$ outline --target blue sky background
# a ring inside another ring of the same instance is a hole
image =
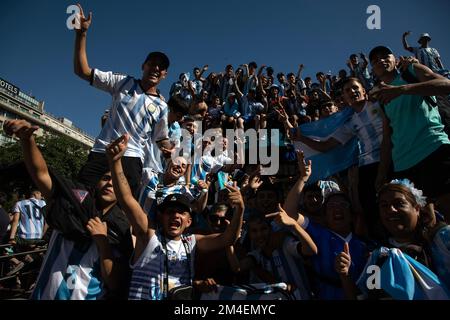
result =
[[[251,61],[272,66],[276,72],[296,72],[300,63],[306,64],[304,75],[313,77],[317,71],[332,71],[335,75],[339,69],[346,68],[345,63],[352,52],[367,52],[377,44],[389,45],[397,54],[406,54],[402,47],[401,36],[404,31],[411,30],[410,44],[415,45],[420,32],[428,32],[432,37],[431,45],[439,50],[445,66],[450,69],[449,17],[450,4],[448,0],[411,1],[341,0],[304,0],[252,1],[238,0],[216,1],[209,0],[183,1],[173,0],[167,1],[139,0],[117,1],[85,1],[80,1],[86,13],[93,11],[93,21],[88,37],[88,56],[90,65],[106,71],[112,70],[140,77],[141,73],[140,66],[149,51],[165,51],[171,60],[169,75],[160,86],[162,93],[167,97],[171,83],[176,81],[181,72],[192,71],[193,67],[208,64],[211,71],[222,71],[227,64],[237,65]],[[0,77],[19,87],[23,92],[34,95],[39,101],[45,100],[45,110],[55,115],[67,118],[94,137],[99,133],[99,118],[111,101],[109,95],[93,88],[73,74],[72,66],[74,35],[66,26],[67,15],[66,8],[74,1],[26,0],[1,0],[0,5],[0,23],[1,37],[0,60]],[[367,7],[374,4],[381,8],[381,30],[370,30],[366,28]]]

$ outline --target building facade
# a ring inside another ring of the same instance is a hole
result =
[[[65,118],[58,118],[44,111],[44,102],[36,100],[35,98],[21,92],[19,88],[0,77],[0,128],[2,127],[5,120],[22,119],[29,121],[31,123],[40,127],[36,134],[41,137],[46,132],[58,135],[62,135],[77,141],[90,148],[93,147],[94,139],[86,133],[73,125],[71,121]],[[0,130],[0,145],[4,144],[15,140],[5,135]]]

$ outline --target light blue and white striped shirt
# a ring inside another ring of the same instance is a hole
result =
[[[144,167],[151,167],[158,171],[163,171],[159,162],[160,153],[156,143],[157,142],[168,138],[168,123],[167,119],[168,111],[167,104],[158,96],[146,94],[142,89],[140,85],[140,81],[132,77],[110,72],[103,72],[95,68],[94,71],[92,85],[111,94],[113,99],[111,109],[107,120],[98,137],[97,137],[92,151],[97,152],[104,153],[107,145],[125,133],[130,133],[130,138],[125,155],[129,157],[139,157],[144,164]]]
[[[43,235],[43,230],[45,222],[44,217],[42,213],[42,209],[46,204],[44,200],[38,200],[34,198],[23,200],[16,203],[12,211],[15,213],[20,213],[19,225],[18,232],[18,237],[24,239],[41,239]]]
[[[336,131],[333,137],[342,144],[344,144],[356,135],[359,140],[359,145],[360,149],[359,158],[359,167],[381,161],[380,160],[380,147],[382,139],[383,127],[381,112],[381,110],[378,104],[367,101],[361,112],[354,112],[348,121],[340,128]]]
[[[304,263],[302,258],[298,252],[297,247],[299,241],[290,236],[287,236],[283,243],[282,248],[278,248],[273,251],[271,256],[267,257],[258,249],[250,252],[248,255],[253,257],[256,261],[258,265],[268,272],[272,273],[278,282],[283,282],[295,285],[296,289],[294,293],[295,298],[299,300],[310,300],[310,291],[307,277],[304,268]]]
[[[83,246],[63,237],[61,232],[54,230],[51,238],[45,258],[40,271],[36,286],[32,294],[31,299],[38,300],[97,300],[103,295],[103,286],[101,280],[101,273],[97,248],[94,242],[88,242]]]
[[[189,274],[193,276],[196,240],[194,235],[183,236],[186,240],[189,248],[191,259],[189,266],[188,259],[186,251],[182,241],[166,240],[167,246],[167,252],[165,252],[162,242],[162,235],[157,231],[154,236],[149,241],[145,249],[135,264],[131,266],[133,270],[130,286],[129,297],[130,300],[161,300],[165,298],[163,294],[164,268],[165,255],[168,254],[168,290],[181,285],[190,285],[192,279],[189,278]]]
[[[442,70],[438,65],[436,61],[436,58],[440,58],[440,55],[438,51],[434,48],[429,48],[413,47],[413,52],[421,64],[425,65],[430,68],[433,72],[440,73],[438,72]]]

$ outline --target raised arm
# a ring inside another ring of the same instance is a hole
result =
[[[278,212],[266,215],[266,218],[275,217],[274,221],[280,225],[287,227],[291,232],[299,241],[297,248],[297,253],[307,256],[311,256],[317,254],[318,250],[316,245],[312,239],[306,231],[298,224],[296,220],[289,216],[286,212],[281,206],[281,204],[278,204]]]
[[[309,160],[307,164],[304,159],[304,155],[302,151],[296,151],[297,155],[298,165],[300,175],[297,181],[294,185],[289,192],[284,205],[284,209],[288,215],[296,221],[301,226],[304,221],[304,216],[298,212],[298,204],[300,199],[300,195],[302,191],[312,172],[311,160]]]
[[[205,72],[207,71],[209,67],[208,65],[204,65],[202,69],[200,71],[200,76],[199,74],[200,78],[201,78],[204,73]],[[206,80],[205,79],[201,79],[202,82]]]
[[[336,140],[337,139],[331,137],[324,141],[317,141],[305,136],[301,133],[300,128],[296,128],[296,135],[292,138],[305,144],[309,147],[318,151],[322,152],[326,152],[334,148],[339,145],[340,145],[340,142]]]
[[[408,31],[406,32],[404,32],[402,37],[402,41],[404,49],[408,51],[413,52],[413,48],[409,46],[409,45],[406,38],[407,38],[407,36],[412,32]]]
[[[231,207],[234,208],[234,212],[233,217],[230,223],[224,232],[220,234],[202,235],[196,234],[197,243],[199,250],[207,252],[225,248],[228,246],[233,245],[238,238],[240,234],[243,220],[244,206],[244,202],[241,194],[238,188],[235,181],[233,187],[227,185],[225,186],[229,192],[228,196],[228,200]]]
[[[368,66],[369,62],[367,58],[364,54],[364,53],[361,52],[360,55],[361,58],[363,62],[362,68],[363,66],[364,70]]]
[[[92,21],[92,11],[86,19],[83,10],[80,4],[77,4],[80,10],[80,29],[75,31],[76,36],[75,38],[74,61],[74,70],[75,74],[86,81],[90,81],[92,69],[90,68],[87,57],[86,48],[86,43],[87,31],[89,28]]]
[[[302,72],[304,68],[304,65],[302,64],[300,64],[298,70],[297,75],[297,79],[299,79],[297,80],[302,79]]]
[[[417,77],[420,82],[418,83],[411,83],[398,86],[394,86],[382,83],[379,85],[380,90],[376,92],[374,97],[382,104],[387,104],[394,99],[402,95],[418,95],[425,96],[446,95],[450,95],[450,80],[440,75],[435,73],[425,65],[414,63],[413,66]]]
[[[52,180],[49,174],[47,165],[39,149],[36,144],[33,133],[39,128],[37,126],[33,126],[25,120],[14,120],[10,121],[5,121],[4,128],[5,133],[11,136],[14,135],[20,139],[25,165],[26,163],[27,170],[35,184],[47,200],[51,199],[52,195]]]
[[[113,181],[113,185],[116,197],[122,209],[125,213],[131,225],[137,240],[136,245],[136,256],[140,256],[140,254],[145,247],[149,240],[154,234],[155,230],[150,219],[145,213],[133,196],[126,177],[124,173],[121,161],[122,157],[125,152],[129,138],[129,134],[125,134],[110,144],[106,149],[106,153],[110,167]]]

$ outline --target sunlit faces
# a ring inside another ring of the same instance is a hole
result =
[[[143,73],[142,79],[147,82],[151,84],[153,86],[158,85],[161,80],[165,78],[167,74],[167,70],[163,69],[164,64],[163,60],[159,58],[153,57],[145,63],[144,63],[142,67]]]
[[[159,220],[164,232],[165,236],[171,239],[178,240],[186,229],[191,225],[192,221],[191,215],[185,207],[176,203],[166,207],[163,212],[159,212]]]
[[[193,137],[198,130],[198,126],[195,121],[185,121],[182,126],[183,126],[183,128],[187,130]]]
[[[352,218],[350,202],[348,200],[344,195],[332,195],[327,201],[325,205],[325,215],[327,227],[333,231],[340,233],[349,233],[351,230]]]
[[[270,237],[271,232],[270,225],[266,222],[258,219],[256,220],[251,220],[248,227],[250,240],[257,248],[262,248],[266,245],[268,244]]]
[[[111,174],[110,172],[106,172],[99,181],[96,186],[97,194],[100,198],[101,201],[105,203],[111,203],[116,201],[116,198],[113,186]]]
[[[343,88],[343,98],[345,102],[351,106],[359,102],[365,101],[367,100],[366,96],[366,92],[363,86],[360,82],[355,80],[356,81],[350,81],[345,84]]]
[[[337,112],[338,110],[337,106],[332,102],[328,102],[321,105],[320,109],[320,113],[321,117],[327,117]]]
[[[419,218],[420,208],[418,204],[414,204],[408,200],[404,193],[399,191],[387,190],[380,195],[379,203],[379,207],[381,222],[390,234],[395,238],[407,238],[413,234],[416,228]]]
[[[167,169],[170,175],[175,178],[179,178],[185,174],[187,166],[187,160],[182,157],[177,157],[170,162]]]
[[[374,74],[379,78],[388,73],[392,72],[395,68],[396,64],[396,60],[394,55],[386,52],[380,52],[373,57],[371,61],[372,66]]]

